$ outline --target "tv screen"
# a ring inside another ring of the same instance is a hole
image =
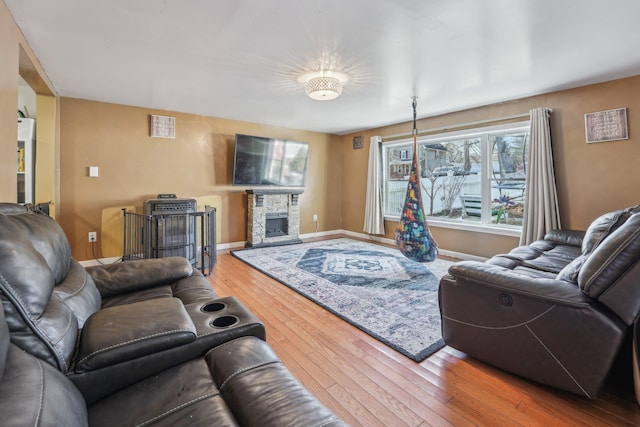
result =
[[[235,147],[233,181],[233,185],[280,186],[288,186],[299,187],[305,185],[308,150],[308,143],[238,134],[235,136]]]

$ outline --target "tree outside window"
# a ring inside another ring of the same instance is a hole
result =
[[[444,221],[498,224],[502,226],[517,227],[522,225],[527,157],[528,123],[520,123],[510,127],[488,128],[465,132],[463,136],[456,134],[425,138],[418,141],[419,163],[425,213],[433,218]],[[386,217],[399,217],[402,210],[413,153],[412,141],[384,144],[385,180],[384,184],[385,192],[384,205]]]

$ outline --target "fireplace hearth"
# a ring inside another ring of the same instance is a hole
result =
[[[253,247],[283,245],[303,242],[299,238],[299,232],[300,214],[298,202],[299,195],[302,194],[302,190],[279,190],[247,190],[248,197],[247,222],[247,238],[246,247]]]

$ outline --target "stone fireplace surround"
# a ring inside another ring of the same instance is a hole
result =
[[[299,237],[300,213],[298,199],[303,190],[281,189],[269,189],[265,190],[247,190],[248,197],[247,222],[247,238],[246,247],[274,246],[298,243],[302,243]],[[286,214],[287,218],[287,234],[278,236],[267,237],[266,223],[267,221],[267,214]]]

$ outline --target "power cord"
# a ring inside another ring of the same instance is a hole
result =
[[[102,265],[106,265],[101,260],[97,258],[95,251],[95,240],[94,240],[90,242],[91,244],[91,249],[92,255],[95,261]]]

